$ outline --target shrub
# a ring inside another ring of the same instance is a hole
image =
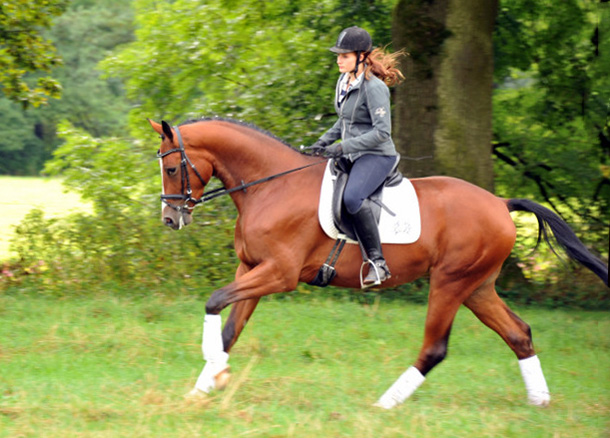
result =
[[[124,139],[111,138],[97,139],[68,125],[63,125],[61,135],[65,141],[47,164],[46,171],[51,174],[62,174],[67,187],[80,193],[83,199],[92,205],[91,212],[73,214],[61,219],[47,219],[40,210],[33,210],[17,228],[13,248],[20,258],[19,266],[24,270],[43,263],[47,268],[44,274],[50,283],[84,288],[107,282],[142,282],[146,284],[156,284],[194,277],[204,285],[230,282],[237,264],[232,245],[235,210],[228,198],[215,200],[213,216],[205,214],[184,230],[174,232],[162,226],[159,215],[160,177],[153,147],[143,148]]]

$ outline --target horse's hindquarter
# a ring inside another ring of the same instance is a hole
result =
[[[422,221],[422,235],[419,242],[431,253],[431,269],[441,269],[447,273],[476,269],[481,270],[492,268],[498,268],[510,253],[515,242],[516,230],[504,201],[487,191],[465,181],[448,177],[431,177],[412,180],[419,197]]]

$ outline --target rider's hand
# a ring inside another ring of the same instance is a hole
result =
[[[324,156],[329,157],[338,157],[342,155],[343,155],[343,152],[340,141],[339,143],[335,143],[325,148],[324,152]]]
[[[323,154],[325,149],[326,143],[325,143],[320,140],[317,140],[313,145],[308,148],[307,149],[311,150],[313,155],[318,156]]]

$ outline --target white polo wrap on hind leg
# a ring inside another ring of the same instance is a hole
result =
[[[538,357],[535,355],[529,358],[519,360],[519,364],[521,372],[527,391],[529,403],[538,406],[547,406],[550,402],[550,393],[542,371],[540,361]]]
[[[425,380],[425,378],[418,369],[411,365],[397,380],[381,397],[374,405],[386,409],[390,409],[402,403],[415,392],[415,391]]]
[[[202,347],[203,357],[206,363],[196,383],[195,389],[208,393],[215,388],[215,376],[227,368],[229,355],[223,349],[223,345],[221,329],[222,324],[220,315],[216,315],[206,314],[203,326],[203,336]]]

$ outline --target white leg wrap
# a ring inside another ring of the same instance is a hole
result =
[[[202,349],[204,359],[206,363],[196,383],[195,388],[200,391],[208,393],[215,388],[215,376],[227,368],[229,355],[223,351],[223,346],[221,330],[222,323],[220,315],[213,315],[207,314],[204,319]]]
[[[415,392],[415,391],[425,380],[425,378],[416,367],[410,366],[397,380],[381,397],[374,406],[381,407],[385,409],[390,409],[402,403]]]
[[[536,355],[529,358],[519,360],[519,364],[521,372],[527,391],[529,403],[538,406],[547,406],[550,402],[550,393],[542,371],[540,362],[538,357]]]
[[[223,346],[221,328],[222,327],[221,316],[217,315],[206,314],[204,319],[203,330],[202,351],[204,360],[208,361],[219,355],[219,353],[223,352]]]

